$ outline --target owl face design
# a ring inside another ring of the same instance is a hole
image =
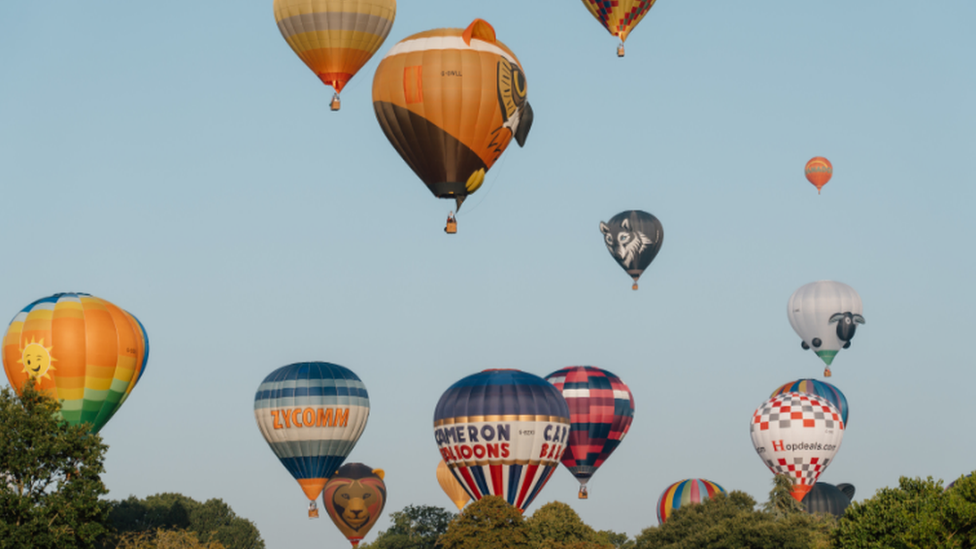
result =
[[[497,64],[497,89],[499,104],[503,119],[502,127],[510,130],[520,147],[523,146],[532,123],[533,116],[531,107],[527,101],[527,92],[525,75],[521,68],[507,59],[502,58]]]

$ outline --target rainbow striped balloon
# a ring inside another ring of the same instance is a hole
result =
[[[844,394],[834,385],[814,379],[801,379],[784,384],[771,393],[771,397],[786,393],[795,392],[821,397],[837,407],[840,412],[842,420],[846,428],[848,424],[848,412],[849,408],[847,400]]]
[[[37,387],[61,402],[61,418],[70,425],[89,424],[89,432],[97,433],[119,409],[145,371],[149,352],[149,345],[145,330],[136,317],[107,301],[84,293],[59,293],[33,302],[16,314],[8,327],[2,343],[3,366],[11,386],[19,391],[31,377],[35,380]]]
[[[656,506],[658,523],[663,524],[675,511],[683,506],[702,503],[718,493],[727,493],[719,484],[703,479],[686,479],[670,485],[661,495]]]

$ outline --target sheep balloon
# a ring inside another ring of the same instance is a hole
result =
[[[831,376],[830,366],[840,349],[848,349],[856,331],[857,325],[865,323],[861,299],[854,289],[843,283],[832,281],[819,281],[804,285],[793,293],[788,302],[788,318],[793,328],[802,340],[801,345],[804,350],[813,350],[826,364],[824,374],[826,378]]]

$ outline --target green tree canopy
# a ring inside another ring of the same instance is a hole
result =
[[[195,534],[203,545],[217,540],[228,549],[263,549],[265,545],[256,526],[250,521],[236,515],[226,503],[219,499],[211,499],[202,503],[181,494],[173,493],[162,493],[147,497],[143,500],[131,496],[125,500],[113,502],[110,517],[112,525],[119,533],[138,532],[153,532],[159,529],[168,530],[187,530]]]
[[[96,541],[108,531],[109,505],[98,498],[108,492],[101,479],[104,455],[107,448],[97,434],[87,434],[87,425],[71,426],[60,422],[56,415],[60,405],[35,389],[32,382],[28,382],[19,396],[7,387],[0,391],[0,514],[0,548],[68,549],[96,547]]]
[[[614,549],[605,536],[599,536],[594,529],[584,523],[577,514],[569,505],[558,501],[549,503],[537,509],[526,522],[529,532],[529,540],[535,548],[542,549]]]
[[[440,540],[442,549],[534,549],[529,540],[529,531],[524,519],[519,511],[499,496],[486,496],[466,507],[463,511],[450,525]]]
[[[410,505],[399,511],[390,514],[393,525],[388,529],[380,533],[374,542],[360,545],[360,549],[439,549],[438,538],[446,532],[455,514],[437,506],[414,506]]]
[[[123,535],[114,549],[227,549],[219,541],[213,540],[208,543],[201,543],[195,533],[184,529],[168,530],[160,528],[154,531],[129,532]]]

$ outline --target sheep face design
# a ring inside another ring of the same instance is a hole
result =
[[[837,321],[837,327],[836,332],[838,339],[844,342],[843,348],[846,349],[850,347],[851,341],[855,334],[856,330],[857,324],[865,324],[865,318],[861,315],[848,312],[836,313],[831,316],[829,320],[831,324]]]

